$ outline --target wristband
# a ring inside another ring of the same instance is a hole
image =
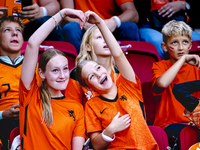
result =
[[[64,19],[64,18],[59,10],[59,13],[62,19]]]
[[[2,116],[3,111],[0,111],[0,120],[3,119]]]
[[[118,29],[121,25],[121,21],[119,17],[115,16],[111,17],[114,18],[117,25],[117,27]]]
[[[43,12],[43,16],[47,16],[47,11],[45,7],[41,7]]]
[[[112,138],[111,138],[103,133],[105,131],[103,130],[102,134],[102,138],[107,142],[111,142],[115,139],[115,135],[114,133],[114,137]]]

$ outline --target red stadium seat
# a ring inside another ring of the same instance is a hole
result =
[[[187,150],[194,144],[198,142],[198,129],[195,127],[189,126],[184,128],[183,128],[180,133],[180,150]]]
[[[151,132],[159,147],[159,150],[167,150],[169,145],[167,135],[163,129],[159,127],[155,126],[148,126]]]
[[[158,108],[159,102],[154,100],[154,97],[152,91],[152,85],[151,81],[147,82],[142,83],[142,91],[144,103],[145,113],[146,111],[146,116],[147,124],[149,125],[153,125],[154,120],[155,118],[156,108]]]
[[[69,70],[71,71],[75,66],[75,59],[77,55],[77,52],[74,46],[70,43],[62,41],[44,41],[40,46],[39,52],[39,56],[40,56],[42,52],[49,48],[54,48],[59,50],[65,53],[68,59],[69,63]],[[27,41],[24,41],[24,42],[21,49],[21,50],[22,55],[25,51],[27,45]]]
[[[10,134],[10,148],[11,146],[13,141],[15,137],[19,135],[20,134],[19,131],[19,127],[17,127],[13,129]]]
[[[196,54],[200,56],[200,40],[198,41],[192,41],[192,47],[190,51],[188,52],[191,54]]]
[[[151,71],[152,63],[155,62],[162,60],[157,52],[157,51],[156,47],[152,44],[148,42],[140,41],[118,41],[121,47],[130,63],[139,79],[141,80],[141,83],[149,81],[151,81]]]

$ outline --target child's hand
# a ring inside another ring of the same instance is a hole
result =
[[[189,64],[197,67],[198,70],[200,67],[200,57],[197,55],[192,55],[188,54],[190,55],[185,55],[185,61]]]
[[[92,24],[98,24],[102,21],[103,21],[96,13],[91,11],[86,11],[88,12],[85,12],[86,21]]]
[[[86,21],[86,18],[83,12],[84,11],[72,9],[66,8],[67,9],[63,9],[64,13],[63,17],[68,16],[72,18],[79,18],[80,21],[79,22],[81,30],[85,25]]]
[[[118,112],[118,114],[114,117],[112,121],[109,125],[109,128],[113,130],[113,134],[114,133],[125,130],[125,129],[129,127],[131,122],[131,118],[130,118],[129,114],[124,115],[120,117],[118,116],[120,116],[120,112]]]
[[[3,111],[2,115],[3,119],[11,119],[18,120],[19,118],[19,111],[20,105],[19,104],[15,104],[13,105],[8,109],[4,111]]]

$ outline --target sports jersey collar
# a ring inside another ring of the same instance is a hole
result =
[[[14,64],[8,56],[0,56],[0,60],[1,60],[6,63],[13,66],[18,65],[20,62],[21,64],[22,59],[23,61],[24,56],[23,55],[19,56],[14,60]]]
[[[117,91],[116,97],[113,99],[108,99],[104,97],[103,98],[100,94],[99,98],[105,101],[110,102],[116,102],[118,98],[118,93]]]
[[[65,98],[66,98],[64,94],[63,96],[59,97],[51,97],[51,99],[57,100],[61,100]]]

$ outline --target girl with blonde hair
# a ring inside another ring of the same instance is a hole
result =
[[[106,68],[106,69],[111,75],[113,81],[117,84],[121,81],[118,79],[120,75],[118,70],[116,66],[114,65],[114,61],[111,54],[109,49],[106,44],[103,37],[100,32],[96,25],[93,25],[86,31],[84,35],[82,40],[80,52],[76,59],[76,65],[85,60],[91,60],[95,61],[99,63]],[[65,90],[65,95],[67,96],[71,96],[71,98],[76,100],[82,104],[84,105],[86,101],[96,96],[98,96],[98,93],[90,89],[82,87],[80,87],[77,81],[75,76],[76,68],[74,68],[70,74],[70,78],[73,79],[69,84],[71,85]]]
[[[114,83],[117,85],[120,83],[120,73],[115,65],[114,60],[108,47],[101,33],[96,25],[93,25],[86,31],[83,37],[79,54],[76,59],[76,65],[85,60],[91,60],[95,61],[105,67],[108,72],[109,72]],[[98,93],[93,90],[86,87],[80,87],[76,80],[77,80],[76,77],[75,72],[76,74],[76,68],[74,68],[70,74],[70,78],[73,79],[69,82],[70,86],[65,90],[65,95],[70,97],[75,100],[79,102],[84,106],[87,100],[89,100],[94,97],[99,95]],[[144,114],[143,101],[141,98],[140,103],[141,109],[143,110],[143,114]]]
[[[116,86],[106,68],[100,64],[94,61],[90,60],[85,60],[79,63],[76,69],[76,75],[77,79],[81,86],[90,88],[97,92],[99,95],[86,102],[85,108],[85,112],[86,124],[87,132],[92,142],[94,149],[105,149],[109,150],[124,149],[132,149],[137,150],[141,149],[146,150],[159,150],[158,146],[151,133],[148,127],[141,111],[139,102],[142,97],[142,93],[139,79],[136,76],[133,69],[130,64],[126,58],[119,45],[112,34],[109,30],[104,21],[96,14],[93,12],[89,11],[85,13],[86,17],[89,23],[96,24],[102,34],[102,36],[105,40],[106,47],[109,47],[109,51],[113,57],[119,70],[121,74],[120,79],[121,82]],[[97,42],[94,46],[101,46],[101,44]],[[96,38],[102,38],[97,35]]]

